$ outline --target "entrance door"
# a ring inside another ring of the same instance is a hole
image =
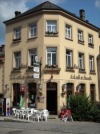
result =
[[[29,83],[28,86],[29,98],[28,107],[36,108],[36,83]]]
[[[57,112],[57,83],[53,83],[49,82],[48,84],[47,82],[47,108],[50,112],[50,114],[55,114],[56,116]]]
[[[13,86],[13,106],[17,107],[18,105],[19,107],[20,99],[20,84],[18,83],[14,83]]]

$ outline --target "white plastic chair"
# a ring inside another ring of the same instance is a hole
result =
[[[49,111],[46,109],[44,109],[42,115],[42,120],[48,121],[47,120],[49,116]]]
[[[12,108],[12,110],[15,117],[16,115],[16,108]]]
[[[29,118],[33,115],[34,111],[33,107],[32,109],[31,107],[30,112],[27,112],[26,117],[28,120],[29,122]]]
[[[20,117],[20,110],[18,109],[16,109],[15,117],[19,119]]]
[[[35,114],[35,118],[39,123],[39,120],[43,119],[42,118],[42,113],[39,111],[38,110]]]
[[[20,112],[20,118],[25,119],[26,115],[26,109],[21,109]]]

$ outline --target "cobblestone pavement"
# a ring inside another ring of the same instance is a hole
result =
[[[48,119],[48,121],[47,122],[43,121],[37,122],[34,121],[30,122],[26,121],[28,122],[17,122],[13,121],[15,122],[9,121],[0,121],[0,134],[52,134],[50,133],[55,134],[66,134],[64,133],[69,134],[100,134],[100,123],[88,122],[76,122],[78,121],[69,122],[69,121],[65,123],[58,119]]]

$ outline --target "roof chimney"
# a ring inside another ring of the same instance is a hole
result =
[[[19,11],[15,11],[15,17],[18,17],[16,16],[21,15],[21,12]]]
[[[82,10],[79,10],[80,15],[80,19],[85,20],[85,10],[81,9]]]

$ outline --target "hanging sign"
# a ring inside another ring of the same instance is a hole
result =
[[[35,66],[39,66],[41,64],[38,62],[34,62],[33,65]]]
[[[33,78],[39,78],[39,74],[38,73],[34,73],[33,76]]]
[[[35,72],[39,72],[39,67],[33,67],[33,71]]]

